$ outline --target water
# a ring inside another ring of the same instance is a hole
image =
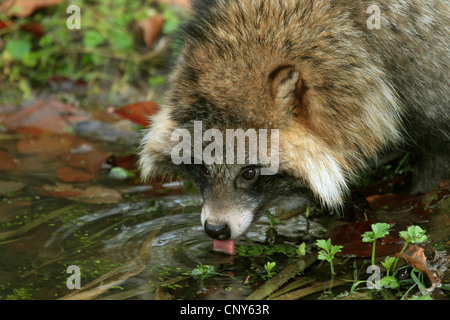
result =
[[[29,230],[0,241],[0,299],[60,299],[74,294],[67,286],[67,280],[73,274],[66,271],[69,266],[78,266],[81,274],[81,287],[91,298],[114,299],[155,299],[157,294],[179,278],[187,280],[173,283],[184,287],[189,281],[191,289],[179,288],[179,293],[173,290],[172,297],[197,299],[218,298],[243,299],[250,293],[251,289],[243,284],[249,272],[251,261],[247,258],[228,256],[212,251],[212,241],[203,231],[200,221],[200,198],[194,195],[181,195],[150,198],[144,192],[128,195],[128,201],[114,205],[95,205],[55,198],[44,198],[34,199],[29,214],[31,222],[46,216],[56,216]],[[236,244],[248,244],[264,243],[269,224],[267,218],[263,218],[250,231],[246,238]],[[203,282],[192,279],[189,274],[199,263],[214,266],[218,274]],[[304,218],[297,217],[283,227],[285,236],[294,239],[306,228]],[[90,285],[101,277],[108,288],[99,294]],[[9,212],[8,216],[15,217],[21,214],[23,206]],[[296,232],[285,226],[297,224]],[[19,199],[9,198],[13,207]],[[139,260],[140,267],[136,267],[135,260]],[[18,228],[3,228],[12,230]]]
[[[279,272],[295,261],[291,253],[305,240],[308,248],[312,248],[315,240],[324,236],[324,229],[333,230],[329,223],[337,218],[326,214],[318,215],[312,209],[308,222],[302,213],[296,215],[271,228],[268,216],[263,216],[236,244],[236,248],[258,248],[262,245],[280,249],[271,255],[251,256],[242,252],[234,257],[212,251],[212,240],[203,231],[200,220],[201,198],[182,189],[179,183],[141,185],[138,178],[118,180],[109,175],[111,167],[134,161],[127,152],[129,147],[82,140],[71,135],[62,133],[35,137],[13,134],[1,135],[0,149],[0,299],[244,299],[268,279],[264,265],[268,262],[276,261],[275,271]],[[430,206],[441,207],[440,212],[432,216],[424,227],[443,253],[448,249],[448,195],[443,188],[437,204],[433,202]],[[329,266],[317,263],[307,275],[322,283],[330,279]],[[399,215],[397,210],[387,211],[381,207],[377,217],[395,218],[398,225],[410,223],[410,215]],[[88,181],[63,181],[75,178],[70,173],[73,169],[88,173]],[[351,274],[355,268],[350,260],[342,259],[339,267]],[[361,217],[371,213],[356,204],[353,210]],[[364,264],[364,259],[360,258],[358,262]],[[361,266],[360,274],[365,274]]]
[[[250,274],[265,273],[263,265],[266,261],[237,256],[232,257],[212,251],[212,240],[203,231],[200,220],[201,200],[199,196],[182,190],[179,184],[158,185],[141,185],[138,177],[119,180],[108,175],[112,167],[130,168],[135,159],[130,145],[92,139],[80,138],[73,133],[38,131],[24,128],[23,132],[0,133],[0,299],[224,299],[243,299],[253,290],[251,281],[246,280]],[[247,237],[239,240],[236,245],[266,244],[274,241],[266,217],[248,231]],[[280,242],[290,242],[293,246],[305,233],[305,220],[298,217],[286,226],[296,225],[294,231],[280,225]],[[214,271],[200,279],[190,274],[201,266],[212,266]],[[286,257],[279,261],[280,268],[291,260]]]

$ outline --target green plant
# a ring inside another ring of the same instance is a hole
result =
[[[401,299],[404,300],[408,297],[409,292],[416,286],[420,289],[421,295],[410,298],[407,300],[433,300],[427,291],[423,283],[423,276],[423,272],[420,271],[414,268],[411,271],[410,275],[414,282],[414,285],[410,287],[408,291],[403,295]],[[417,271],[418,275],[415,274]],[[422,279],[419,279],[420,276]]]
[[[271,271],[273,270],[272,269],[276,266],[276,262],[267,262],[264,266],[265,269],[270,279],[272,277],[277,273]]]
[[[390,271],[390,267],[391,267],[395,260],[395,257],[386,257],[384,262],[381,262],[382,266],[386,269],[387,273],[386,275],[389,276]]]
[[[399,233],[400,237],[404,239],[405,243],[397,258],[393,257],[386,257],[384,261],[380,263],[386,270],[386,275],[380,279],[379,288],[397,289],[400,288],[400,284],[409,282],[412,280],[400,281],[394,276],[400,269],[405,268],[405,266],[396,271],[396,266],[399,259],[409,244],[416,243],[420,243],[426,241],[427,237],[424,230],[417,226],[410,226],[406,231],[402,231]],[[372,225],[372,231],[365,232],[362,236],[364,242],[373,242],[372,259],[372,265],[374,265],[375,247],[375,241],[380,238],[384,237],[388,232],[389,224],[378,223]],[[411,272],[411,277],[414,285],[410,287],[401,299],[405,299],[411,290],[417,286],[423,295],[412,297],[412,299],[431,299],[423,283],[423,272],[413,268]],[[366,281],[359,281],[356,279],[352,287],[351,291],[354,291],[358,285]],[[382,294],[390,297],[394,297],[387,291],[382,291]],[[391,269],[393,274],[391,276]]]
[[[318,259],[321,260],[325,260],[329,262],[330,264],[331,274],[333,275],[335,274],[333,262],[334,257],[336,253],[340,252],[343,247],[341,246],[336,246],[331,244],[331,239],[326,240],[322,239],[318,239],[316,242],[316,246],[321,249],[318,254]]]
[[[306,244],[304,241],[303,243],[299,245],[299,246],[296,250],[297,255],[300,256],[304,256],[306,253]]]
[[[214,266],[210,265],[204,265],[200,263],[189,273],[194,279],[199,280],[204,280],[216,274],[216,270],[215,270]]]
[[[2,96],[3,101],[31,96],[31,88],[45,84],[49,78],[57,76],[85,82],[90,93],[97,93],[103,90],[113,93],[122,92],[131,85],[145,88],[149,85],[159,84],[164,80],[155,75],[158,55],[166,45],[144,51],[138,40],[139,33],[135,31],[139,22],[158,14],[164,16],[163,34],[168,35],[177,30],[183,15],[182,11],[171,6],[150,1],[104,0],[98,1],[80,0],[76,3],[81,9],[81,29],[68,29],[66,22],[70,16],[66,11],[68,6],[66,2],[46,8],[27,17],[18,18],[7,28],[1,29],[0,54],[0,81],[21,92],[11,91]],[[23,25],[38,25],[44,31],[39,36],[30,34]],[[6,14],[0,13],[0,21],[12,20]]]
[[[407,231],[403,231],[399,232],[400,237],[404,239],[405,243],[396,260],[393,267],[394,272],[398,261],[409,244],[417,243],[421,243],[427,241],[427,236],[425,235],[426,231],[422,229],[422,228],[418,226],[413,225],[409,227],[408,227]]]
[[[368,231],[363,234],[362,235],[363,239],[361,240],[364,242],[372,242],[372,254],[371,261],[372,265],[375,265],[375,256],[376,240],[382,238],[389,233],[388,228],[389,230],[390,225],[386,223],[375,223],[377,224],[372,224],[371,227],[372,231]]]
[[[271,230],[273,230],[276,224],[281,224],[282,222],[274,215],[268,211],[267,210],[266,214],[269,220],[269,225]]]

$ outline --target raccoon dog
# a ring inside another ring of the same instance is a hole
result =
[[[192,179],[198,186],[204,201],[201,218],[206,233],[223,245],[224,250],[232,252],[235,239],[242,235],[261,213],[274,206],[293,208],[302,203],[302,199],[315,199],[331,209],[342,205],[349,186],[363,169],[375,162],[382,151],[398,149],[411,152],[416,162],[413,185],[415,193],[427,191],[449,177],[450,114],[449,110],[450,4],[449,0],[377,0],[212,0],[197,2],[192,19],[185,26],[181,49],[170,78],[170,87],[164,105],[154,118],[142,141],[139,164],[144,179],[163,173]],[[249,161],[251,153],[245,150],[245,161],[225,161],[225,153],[236,148],[227,143],[218,143],[212,155],[216,161],[199,161],[202,150],[188,147],[182,150],[184,161],[173,161],[174,149],[180,151],[180,135],[172,135],[178,128],[189,135],[203,148],[213,141],[226,136],[229,129],[244,129],[249,146],[251,133],[266,130],[271,138],[277,132],[278,146],[270,145],[268,152],[278,152],[277,171],[273,174],[261,174],[267,163]],[[376,21],[378,11],[379,26],[370,26],[372,19]],[[195,131],[200,124],[200,143]],[[215,134],[207,134],[208,129],[214,129]]]

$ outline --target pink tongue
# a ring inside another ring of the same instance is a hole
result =
[[[235,249],[235,243],[234,239],[230,240],[218,240],[214,239],[213,242],[213,250],[216,251],[226,253],[224,254],[234,255],[236,254]]]

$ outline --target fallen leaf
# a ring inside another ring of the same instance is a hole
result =
[[[42,158],[52,158],[60,156],[70,152],[74,145],[77,138],[69,135],[53,135],[51,136],[43,136],[37,139],[33,138],[26,138],[19,141],[16,146],[18,153],[22,154],[33,155],[38,155]]]
[[[82,169],[91,174],[95,174],[99,173],[103,165],[111,155],[100,150],[95,149],[95,150],[90,151],[83,153],[73,153],[73,152],[66,156],[65,160],[67,164],[73,167]]]
[[[390,194],[376,195],[368,196],[366,199],[374,210],[383,210],[387,211],[402,210],[411,210],[417,202],[419,198],[418,196],[407,195],[403,195],[388,193]]]
[[[333,228],[328,235],[331,239],[331,243],[334,245],[341,245],[343,247],[338,255],[362,257],[370,257],[372,254],[372,243],[366,243],[362,242],[362,235],[367,231],[371,231],[371,226],[374,222],[372,219],[367,221],[352,223],[344,223]],[[376,256],[385,256],[400,251],[402,247],[402,244],[400,240],[395,238],[388,234],[383,238],[376,241]]]
[[[391,194],[380,196],[374,196],[371,200],[373,205],[379,209],[376,210],[377,221],[382,222],[395,222],[397,231],[403,230],[413,223],[424,222],[430,219],[433,213],[438,209],[440,204],[444,202],[443,200],[450,195],[450,186],[442,186],[423,195],[413,196],[408,195],[400,196]],[[385,207],[383,207],[383,203],[387,203]],[[399,201],[396,203],[395,198]]]
[[[13,156],[6,151],[4,150],[0,150],[0,170],[7,171],[13,170],[16,167],[18,160]]]
[[[91,180],[99,176],[95,173],[86,172],[85,170],[71,167],[61,167],[63,168],[58,169],[56,173],[57,177],[61,180],[65,182],[86,182]]]
[[[42,37],[45,33],[43,28],[42,25],[36,22],[27,22],[20,27],[20,29],[30,33],[34,35],[39,38],[40,37]]]
[[[113,166],[123,168],[127,170],[136,170],[137,166],[138,157],[135,153],[130,155],[122,156],[115,156],[111,158]]]
[[[64,182],[86,182],[96,178],[99,174],[103,165],[111,155],[100,150],[95,149],[90,144],[84,143],[75,148],[71,148],[70,152],[64,159],[67,165],[58,169],[56,172],[57,177]]]
[[[431,291],[440,285],[441,280],[435,272],[435,268],[430,265],[427,261],[423,248],[415,245],[409,245],[403,253],[401,257],[407,261],[410,265],[419,270],[425,273],[431,283],[431,287],[426,290]]]
[[[149,123],[148,117],[154,114],[158,110],[158,106],[155,102],[151,101],[144,102],[139,102],[125,106],[124,106],[117,110],[115,112],[121,116],[143,126],[147,126]]]
[[[137,26],[143,41],[147,48],[152,48],[155,41],[161,33],[162,27],[164,20],[160,13],[155,15],[147,18],[138,22]]]
[[[89,203],[102,204],[114,204],[119,203],[123,200],[121,194],[117,191],[113,189],[108,188],[99,186],[91,186],[86,189],[84,193],[77,197],[77,199],[83,202]]]
[[[5,28],[9,28],[12,24],[12,22],[10,21],[1,21],[0,19],[0,30]]]
[[[41,24],[34,22],[27,22],[20,26],[20,29],[30,33],[36,36],[37,37],[42,37],[45,33],[43,29]],[[14,24],[12,21],[0,21],[0,30],[3,29],[7,29],[11,28]]]
[[[7,0],[0,5],[0,12],[5,13],[10,16],[21,17],[26,17],[30,15],[35,11],[39,9],[47,7],[61,3],[64,0]]]
[[[40,129],[45,132],[60,133],[60,134],[67,133],[73,126],[79,122],[84,121],[90,118],[88,114],[79,110],[72,106],[53,99],[44,99],[37,102],[30,106],[18,109],[12,110],[8,113],[4,113],[0,114],[0,122],[8,129],[13,131],[23,127]]]
[[[39,186],[34,188],[37,193],[44,196],[48,196],[61,197],[66,198],[71,200],[75,200],[87,203],[102,204],[115,204],[119,203],[123,200],[121,194],[116,190],[100,186],[92,186],[85,188],[77,187],[71,184],[63,183],[58,183],[54,185],[47,185]]]

